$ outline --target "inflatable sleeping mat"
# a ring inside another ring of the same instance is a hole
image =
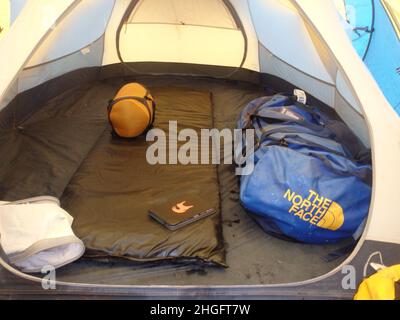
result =
[[[59,197],[63,208],[74,217],[73,231],[86,245],[86,257],[121,257],[136,261],[156,261],[160,260],[187,261],[225,266],[225,253],[223,244],[220,214],[217,169],[215,165],[150,165],[146,160],[146,151],[150,143],[143,136],[136,139],[121,139],[113,137],[107,117],[107,101],[115,95],[120,85],[100,85],[90,90],[84,87],[71,93],[67,92],[49,101],[17,129],[5,131],[0,140],[0,149],[8,150],[3,159],[3,164],[0,168],[0,193],[2,198],[9,201],[43,194]],[[160,87],[151,89],[158,106],[154,127],[162,129],[168,134],[168,120],[178,121],[178,129],[191,128],[196,130],[212,127],[212,115],[211,92],[183,88]],[[150,208],[189,190],[208,200],[210,206],[217,210],[216,214],[175,231],[171,231],[151,219],[147,214]]]
[[[144,136],[131,140],[113,138],[110,133],[110,129],[106,129],[86,158],[67,187],[61,200],[63,207],[75,217],[74,230],[87,246],[87,256],[116,256],[141,261],[149,261],[169,259],[195,259],[224,265],[224,258],[219,213],[175,231],[170,231],[149,217],[148,210],[152,207],[164,203],[173,196],[184,195],[189,191],[208,199],[210,207],[219,209],[219,198],[216,167],[211,165],[150,165],[146,159],[146,150],[152,142],[147,142]],[[209,93],[170,88],[164,89],[153,90],[158,107],[157,116],[153,127],[164,130],[168,138],[169,120],[177,120],[179,128],[191,128],[196,130],[212,127],[211,98]]]

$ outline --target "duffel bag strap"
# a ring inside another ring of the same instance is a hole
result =
[[[294,127],[284,126],[286,127],[281,127],[275,128],[277,127],[269,128],[263,128],[261,132],[260,141],[264,141],[266,138],[275,133],[295,134],[299,134],[303,133],[313,135],[322,138],[333,139],[335,135],[331,131],[326,128],[323,128],[319,131],[315,131],[308,128],[298,127]]]
[[[316,111],[316,108],[301,103],[297,101],[297,97],[292,95],[288,95],[284,93],[276,94],[286,98],[282,103],[281,108],[292,106],[293,105],[309,114],[320,124],[316,125],[303,120],[294,118],[278,112],[272,111],[267,109],[267,111],[263,110],[263,114],[260,114],[261,109],[270,101],[265,101],[261,100],[255,108],[253,113],[249,114],[250,122],[255,118],[275,122],[295,122],[302,126],[306,126],[314,130],[319,130],[320,127],[325,125],[326,118],[322,117],[320,113]],[[251,127],[250,123],[248,126]]]
[[[325,129],[325,128],[324,124],[313,124],[309,122],[304,120],[296,119],[286,116],[283,114],[268,110],[261,114],[257,113],[250,115],[251,119],[258,119],[273,122],[273,123],[280,122],[284,123],[285,122],[294,123],[308,128],[315,131],[321,131]]]
[[[242,155],[243,159],[245,159],[251,155],[259,149],[264,141],[271,135],[275,133],[285,133],[290,134],[303,133],[307,133],[324,138],[332,138],[333,133],[325,127],[319,128],[321,130],[317,131],[313,130],[307,127],[303,127],[299,126],[297,128],[293,127],[266,128],[262,126],[262,124],[257,120],[257,129],[254,125],[253,127],[248,126],[242,130],[243,140],[246,141],[245,135],[247,129],[253,129],[260,132],[259,137],[256,133],[255,137],[254,146],[251,146],[251,154],[243,154],[247,146],[243,146]],[[278,145],[282,145],[281,142],[277,142]]]

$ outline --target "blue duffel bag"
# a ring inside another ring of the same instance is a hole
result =
[[[368,214],[371,195],[371,166],[370,153],[344,123],[327,116],[316,109],[298,102],[294,96],[280,94],[270,97],[262,97],[251,102],[243,111],[238,122],[239,129],[255,129],[254,170],[250,175],[241,176],[240,198],[243,205],[266,232],[287,239],[308,243],[332,243],[354,236],[362,227]]]

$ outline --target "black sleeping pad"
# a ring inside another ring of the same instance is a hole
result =
[[[152,142],[147,142],[144,136],[134,139],[122,139],[111,136],[111,128],[107,126],[97,142],[71,180],[61,199],[62,205],[74,218],[73,228],[77,236],[83,240],[87,248],[86,256],[99,257],[106,256],[123,257],[134,260],[147,261],[175,259],[188,260],[196,260],[224,265],[225,259],[220,221],[218,177],[216,165],[150,165],[146,159],[146,151]],[[195,91],[190,89],[170,88],[152,88],[151,92],[157,103],[157,111],[154,127],[165,131],[168,140],[168,121],[177,121],[179,129],[190,128],[200,132],[200,128],[212,128],[212,115],[211,94],[206,91]],[[152,207],[166,202],[172,197],[183,196],[189,191],[208,200],[210,208],[216,208],[219,213],[175,231],[170,231],[150,218],[147,211]]]

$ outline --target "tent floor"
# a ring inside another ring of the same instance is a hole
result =
[[[239,187],[237,178],[234,174],[234,167],[229,165],[219,165],[218,170],[223,230],[226,252],[226,262],[229,268],[209,267],[200,267],[190,263],[140,263],[114,258],[95,259],[83,258],[57,271],[57,280],[64,281],[100,284],[150,285],[242,285],[275,284],[303,281],[325,274],[340,264],[345,257],[331,262],[325,262],[322,258],[336,249],[343,247],[343,244],[329,245],[307,245],[284,241],[265,234],[243,209],[238,200]],[[250,100],[265,94],[257,86],[243,83],[180,77],[152,77],[148,76],[134,79],[150,87],[159,86],[175,86],[208,91],[212,93],[213,123],[216,128],[234,128],[239,113]],[[125,81],[118,79],[109,79],[93,83],[84,88],[79,88],[55,98],[26,121],[26,126],[34,127],[40,136],[40,129],[35,127],[36,124],[42,127],[49,125],[46,121],[60,113],[69,114],[92,99],[101,105],[107,105],[107,102]],[[29,184],[29,176],[21,185],[15,184],[18,174],[6,170],[4,166],[0,168],[0,182],[7,182],[0,189],[0,196],[6,200],[30,196],[21,191]],[[90,115],[98,118],[103,127],[99,125],[97,135],[91,136],[85,133],[84,125],[82,132],[74,133],[63,132],[64,136],[82,137],[69,142],[70,146],[79,145],[84,142],[93,147],[104,128],[105,109],[101,109],[98,115]],[[78,169],[79,165],[64,168],[66,181],[60,181],[53,192],[60,197]],[[7,139],[11,137],[14,144],[22,143],[18,133],[13,132],[4,135],[0,140],[0,151],[8,147]],[[52,148],[52,138],[44,142],[31,133],[24,136],[32,142],[29,148],[38,141],[40,146]],[[28,155],[23,154],[25,148],[17,148],[15,152],[20,161],[27,160]],[[67,154],[71,163],[80,163],[85,159],[73,154]],[[20,173],[17,162],[4,161],[10,169]],[[52,110],[51,107],[61,101],[68,110]],[[37,160],[38,149],[30,156]],[[63,121],[53,123],[62,127]],[[91,148],[87,148],[86,155],[90,152]],[[53,173],[59,169],[54,167]]]

